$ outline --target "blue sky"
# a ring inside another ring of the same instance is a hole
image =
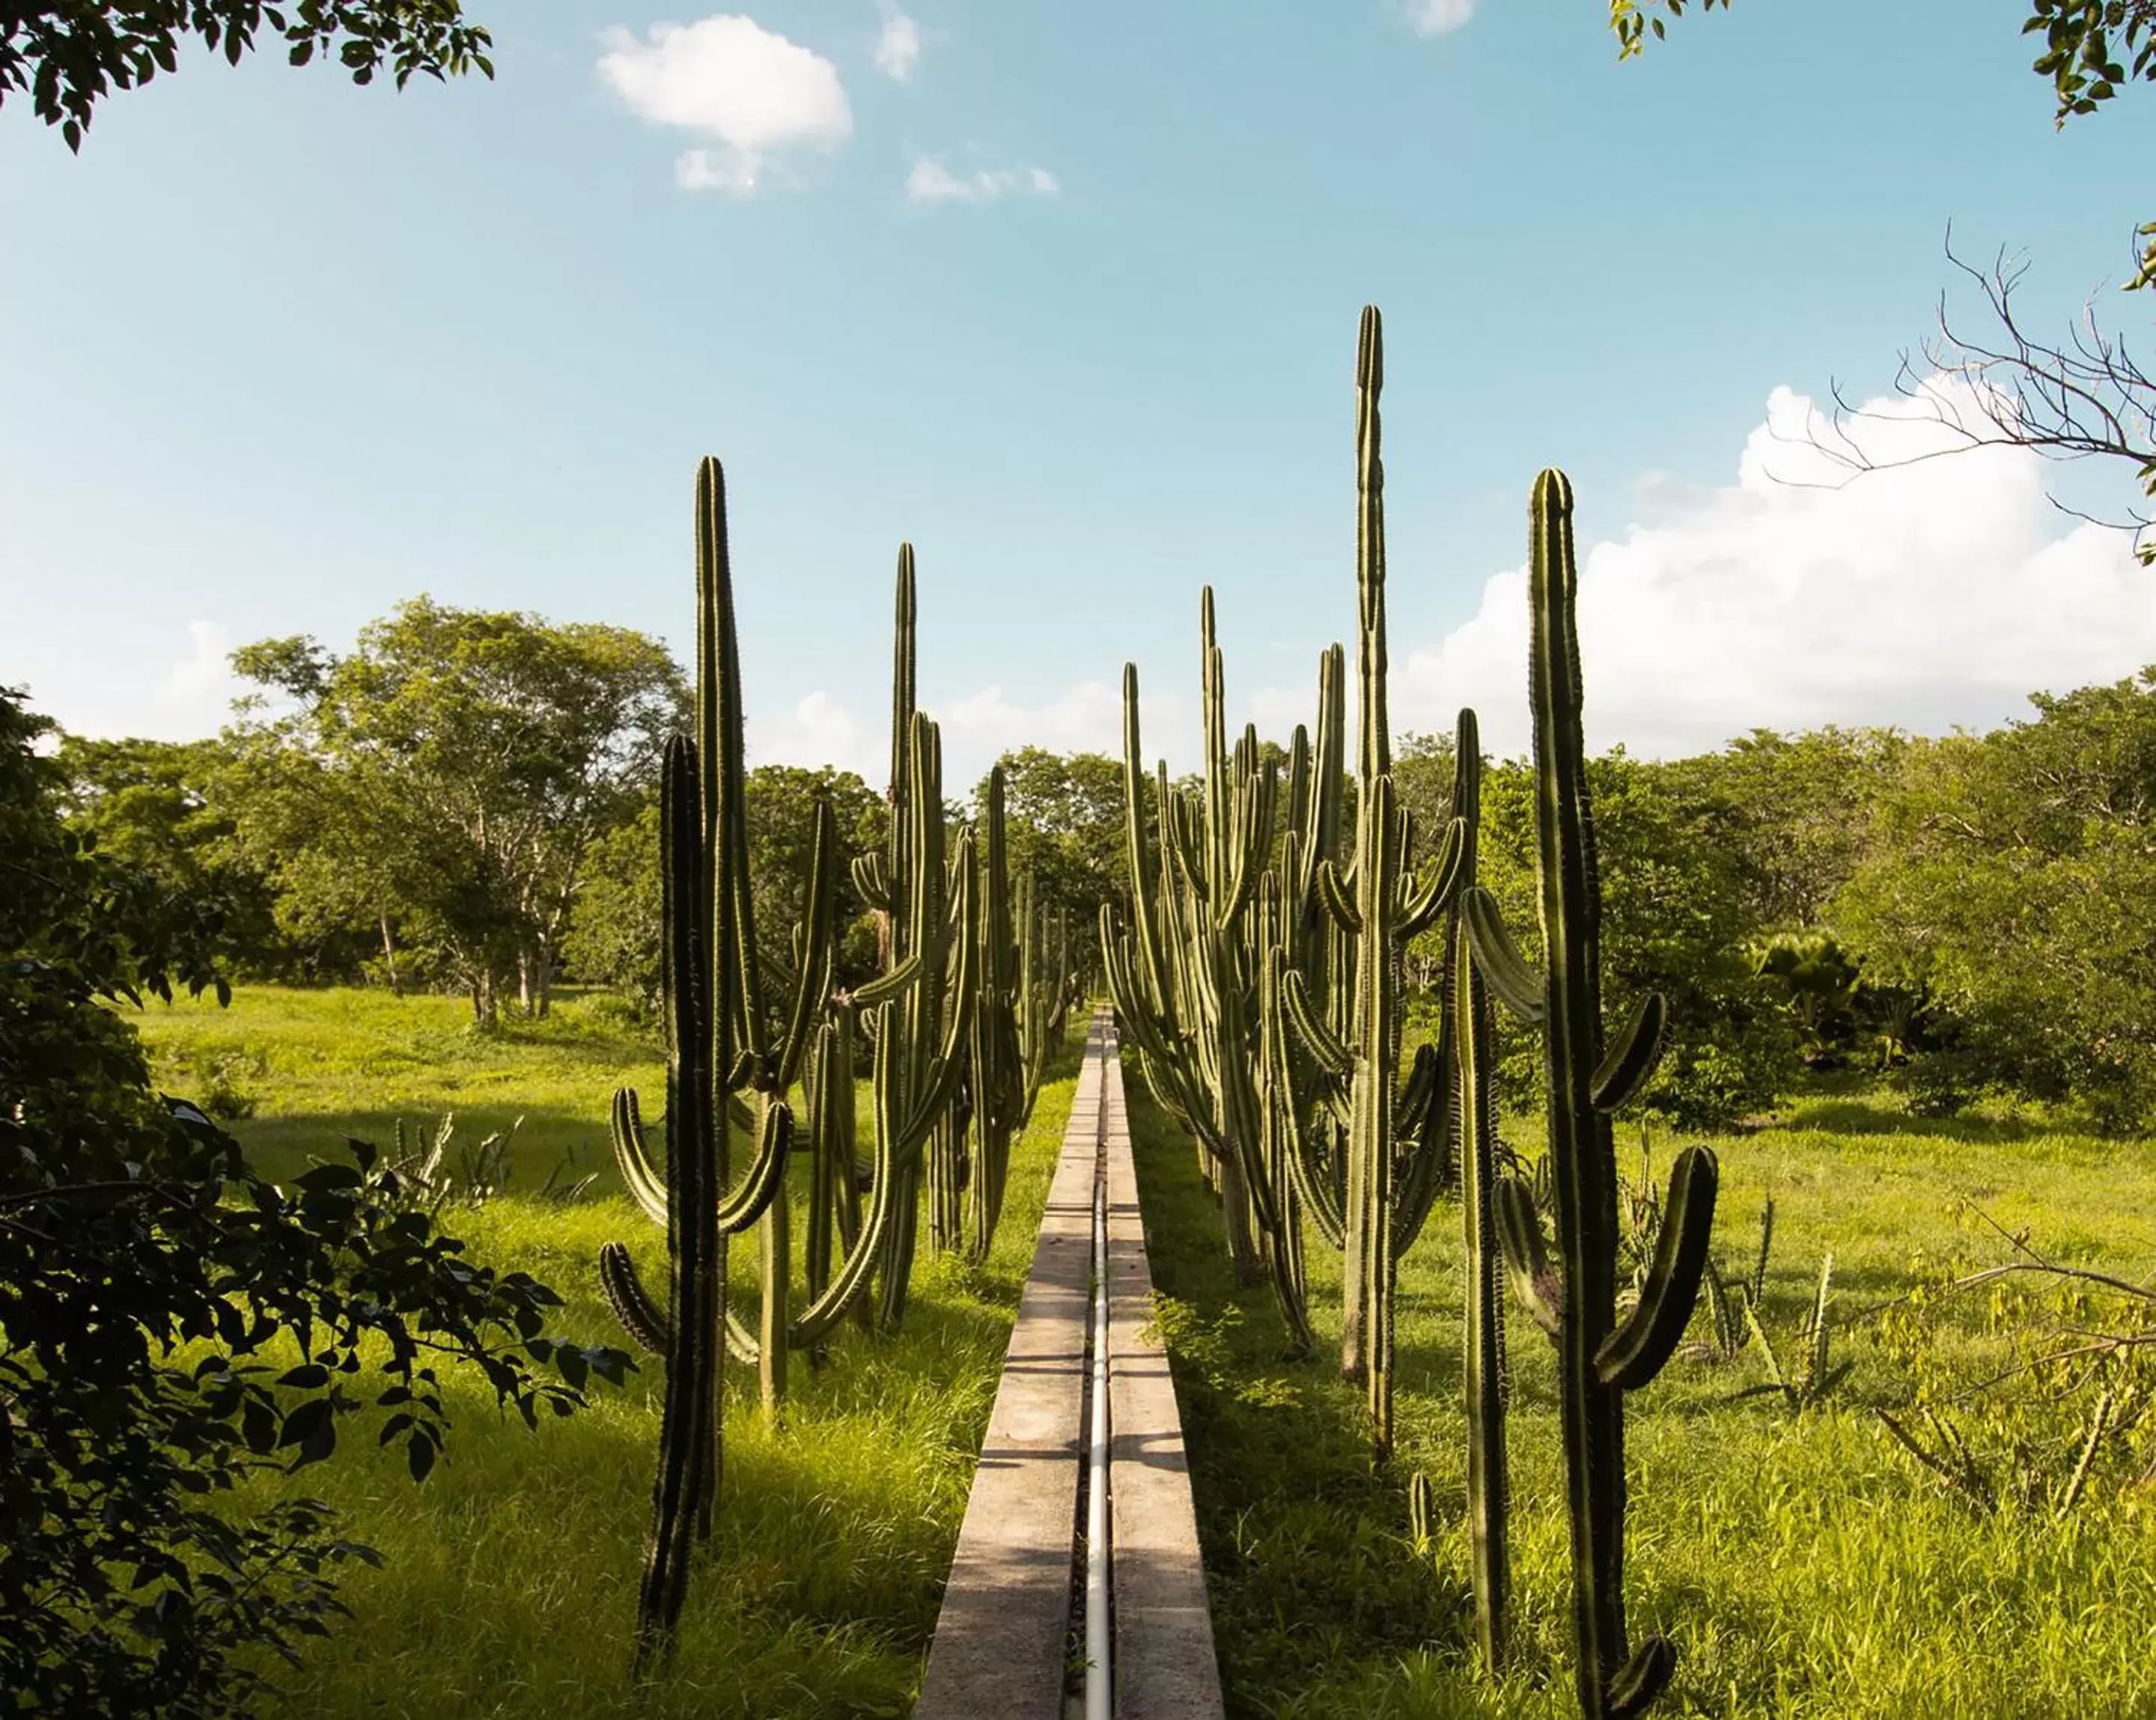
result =
[[[1563,465],[1579,491],[1591,738],[1669,752],[1768,721],[1995,722],[2030,688],[2116,676],[2156,657],[2156,574],[2043,505],[2044,472],[2010,454],[1941,462],[1830,493],[1784,490],[1758,475],[1771,401],[1789,424],[1834,381],[1875,396],[1932,324],[1947,222],[1972,252],[2026,248],[2030,319],[2050,331],[2123,267],[2156,149],[2156,99],[2055,130],[2013,1],[1875,0],[1742,0],[1620,66],[1595,0],[991,5],[952,0],[760,0],[747,15],[624,10],[619,0],[475,1],[496,37],[498,80],[355,90],[332,70],[204,57],[101,108],[79,158],[14,100],[0,120],[0,674],[72,729],[180,736],[213,730],[230,696],[220,653],[251,637],[309,631],[335,649],[406,596],[624,624],[689,642],[690,479],[706,451],[727,463],[755,753],[875,767],[886,696],[890,570],[903,537],[921,556],[923,701],[945,716],[955,781],[1019,741],[1111,746],[1120,665],[1140,662],[1153,748],[1189,757],[1199,587],[1217,588],[1233,700],[1280,733],[1305,710],[1317,650],[1353,627],[1352,388],[1356,313],[1369,300],[1386,313],[1392,615],[1400,727],[1434,727],[1471,698],[1498,746],[1521,741],[1522,508],[1536,470]],[[2076,497],[2119,510],[2132,495],[2127,471],[2076,474]],[[2107,313],[2145,330],[2156,302],[2110,294]]]

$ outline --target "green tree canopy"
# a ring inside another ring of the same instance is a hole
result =
[[[241,840],[270,864],[290,918],[372,916],[393,969],[397,935],[412,941],[470,994],[478,1022],[492,1024],[501,985],[513,973],[525,1008],[544,1014],[569,916],[593,845],[647,799],[662,737],[681,721],[685,693],[680,671],[660,642],[624,628],[551,624],[526,613],[456,610],[418,598],[363,630],[353,655],[336,658],[305,637],[262,641],[234,654],[238,673],[284,694],[294,708],[275,718],[259,706],[234,737],[241,755],[234,778]]]
[[[416,72],[440,79],[475,69],[491,79],[489,32],[464,21],[459,0],[292,0],[282,6],[256,0],[0,0],[0,104],[10,91],[28,91],[38,117],[59,126],[70,150],[79,150],[96,104],[113,91],[131,89],[177,69],[179,48],[191,37],[235,65],[253,49],[264,26],[286,45],[288,61],[296,67],[332,51],[357,85],[367,85],[387,65],[400,90]]]

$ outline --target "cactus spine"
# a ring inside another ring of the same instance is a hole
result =
[[[1668,1684],[1676,1651],[1659,1635],[1628,1647],[1623,1588],[1625,1508],[1624,1394],[1650,1383],[1675,1348],[1697,1301],[1712,1219],[1718,1168],[1710,1150],[1688,1148],[1676,1163],[1656,1254],[1637,1306],[1620,1327],[1615,1317],[1620,1234],[1611,1113],[1644,1084],[1659,1054],[1666,1009],[1659,995],[1645,999],[1605,1050],[1599,958],[1600,902],[1582,722],[1582,681],[1574,616],[1577,583],[1569,480],[1553,470],[1537,479],[1530,516],[1531,673],[1541,915],[1547,970],[1537,977],[1511,942],[1490,897],[1476,891],[1463,914],[1475,963],[1502,1003],[1544,1029],[1549,1151],[1553,1167],[1558,1266],[1553,1267],[1527,1186],[1509,1179],[1497,1191],[1506,1255],[1515,1286],[1558,1346],[1573,1563],[1577,1689],[1585,1720],[1624,1720],[1644,1712]]]

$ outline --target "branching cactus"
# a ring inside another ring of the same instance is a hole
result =
[[[869,1028],[877,1046],[878,1112],[893,1134],[890,1150],[896,1178],[890,1219],[880,1237],[876,1324],[892,1331],[902,1322],[915,1256],[924,1153],[928,1158],[933,1224],[953,1237],[959,1224],[963,1123],[953,1113],[962,1090],[978,996],[982,916],[977,906],[978,865],[972,834],[963,832],[950,854],[942,796],[940,732],[916,705],[916,611],[914,556],[910,544],[901,548],[896,580],[890,837],[886,853],[855,862],[855,885],[882,917],[883,973],[858,996],[889,1006]]]
[[[1300,1245],[1286,1183],[1277,1176],[1279,1127],[1260,1091],[1265,1040],[1260,1016],[1265,979],[1262,906],[1279,789],[1275,768],[1262,761],[1255,729],[1247,727],[1231,754],[1227,744],[1224,663],[1215,633],[1213,594],[1208,588],[1200,603],[1205,769],[1203,789],[1194,794],[1170,788],[1162,764],[1150,785],[1153,818],[1148,819],[1136,666],[1126,665],[1124,686],[1126,824],[1132,892],[1131,929],[1125,934],[1104,907],[1101,923],[1103,955],[1111,993],[1150,1088],[1197,1141],[1201,1169],[1220,1194],[1230,1258],[1245,1282],[1270,1276],[1295,1339],[1306,1348],[1312,1341],[1301,1286]]]
[[[976,1262],[987,1259],[1002,1212],[1012,1142],[1030,1115],[1052,1043],[1060,1035],[1069,991],[1061,982],[1060,953],[1050,963],[1049,995],[1041,994],[1035,978],[1034,931],[1029,881],[1014,910],[1007,857],[1004,771],[999,763],[990,773],[983,810],[979,973],[979,995],[974,1009],[967,1086],[972,1148],[968,1166],[966,1251]],[[955,1239],[939,1235],[942,1245],[952,1245]]]
[[[1600,899],[1582,723],[1582,680],[1574,617],[1577,584],[1570,484],[1560,472],[1544,471],[1533,489],[1530,556],[1531,673],[1541,916],[1547,970],[1537,975],[1509,938],[1492,898],[1477,889],[1462,909],[1474,963],[1500,1003],[1544,1030],[1549,1156],[1554,1169],[1557,1257],[1553,1260],[1528,1188],[1513,1178],[1498,1185],[1498,1214],[1509,1273],[1529,1311],[1558,1344],[1573,1563],[1578,1691],[1585,1720],[1622,1720],[1645,1712],[1670,1681],[1676,1651],[1660,1635],[1629,1646],[1623,1591],[1625,1497],[1623,1395],[1651,1382],[1676,1347],[1696,1307],[1707,1259],[1719,1173],[1711,1150],[1689,1147],[1675,1163],[1656,1251],[1637,1305],[1620,1326],[1615,1316],[1620,1237],[1611,1116],[1650,1076],[1660,1051],[1666,1009],[1658,994],[1645,998],[1606,1045],[1599,970]]]
[[[739,664],[727,555],[722,474],[716,460],[704,460],[696,481],[699,634],[698,740],[670,740],[662,764],[662,972],[667,1034],[667,1139],[660,1201],[668,1231],[670,1299],[664,1311],[639,1281],[625,1250],[614,1243],[602,1252],[602,1281],[628,1327],[665,1355],[666,1376],[651,1532],[640,1589],[636,1656],[640,1667],[670,1653],[686,1590],[692,1542],[708,1535],[721,1474],[720,1386],[726,1316],[726,1240],[783,1203],[793,1115],[767,1084],[783,1070],[763,1044],[748,904]],[[756,1158],[741,1184],[727,1189],[734,1091],[761,1080],[767,1087],[755,1123]],[[613,1107],[626,1179],[648,1196],[656,1178],[644,1148],[634,1091],[622,1089]],[[819,961],[813,947],[804,951],[804,974]]]
[[[1438,853],[1419,878],[1410,870],[1414,831],[1390,780],[1385,613],[1385,553],[1379,404],[1383,378],[1382,327],[1375,307],[1364,308],[1358,350],[1358,538],[1359,723],[1357,758],[1357,831],[1352,869],[1344,875],[1331,857],[1317,856],[1311,875],[1316,898],[1345,941],[1329,964],[1330,999],[1314,997],[1302,967],[1282,965],[1277,999],[1316,1072],[1324,1107],[1337,1116],[1346,1096],[1345,1185],[1339,1207],[1342,1260],[1342,1373],[1365,1384],[1374,1455],[1385,1460],[1392,1446],[1396,1259],[1417,1235],[1435,1197],[1450,1128],[1453,1087],[1435,1049],[1424,1048],[1404,1089],[1397,1081],[1405,1009],[1402,958],[1406,946],[1446,912],[1460,882],[1467,834],[1461,819],[1450,820]],[[1323,1220],[1322,1155],[1306,1147],[1292,1157],[1304,1169],[1304,1195]]]

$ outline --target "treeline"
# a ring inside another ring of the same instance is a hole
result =
[[[2082,1106],[2102,1127],[2129,1130],[2156,1122],[2156,866],[2148,823],[2156,788],[2156,671],[2033,701],[2033,716],[1990,733],[1925,739],[1880,728],[1753,733],[1715,753],[1663,762],[1609,752],[1591,770],[1604,863],[1609,983],[1623,995],[1659,988],[1672,1003],[1672,1045],[1650,1098],[1664,1115],[1686,1126],[1718,1126],[1770,1106],[1805,1068],[1847,1064],[1887,1071],[1925,1108],[1949,1110],[1989,1088]],[[660,737],[686,720],[683,676],[660,642],[624,629],[554,624],[527,614],[459,611],[419,598],[366,629],[347,657],[300,637],[246,646],[234,661],[264,692],[218,739],[182,743],[64,738],[59,752],[74,826],[161,886],[167,915],[220,949],[234,977],[457,989],[485,1026],[508,1010],[543,1014],[557,982],[601,984],[644,999],[657,988],[656,763]],[[1099,906],[1124,897],[1120,765],[1106,756],[1026,748],[1005,754],[1013,863],[1090,964]],[[757,887],[798,888],[818,796],[829,796],[848,849],[873,853],[885,839],[885,792],[851,772],[766,765],[748,783]],[[1520,761],[1491,763],[1484,787],[1482,876],[1516,926],[1535,924],[1531,775]],[[1449,738],[1408,737],[1394,774],[1424,829],[1444,816],[1452,774]],[[841,985],[865,981],[876,967],[875,922],[843,871]],[[1532,1101],[1534,1065],[1522,1043],[1502,1065],[1510,1099]],[[1410,951],[1413,980],[1434,984],[1441,952],[1432,939]],[[758,927],[792,924],[800,904],[758,902]],[[758,951],[774,975],[791,973],[791,950]]]
[[[182,743],[63,737],[58,753],[70,824],[136,875],[152,881],[164,920],[218,949],[231,977],[307,983],[362,983],[463,993],[482,1028],[509,1012],[543,1017],[557,983],[604,984],[639,1000],[655,997],[660,977],[657,768],[663,737],[690,723],[684,676],[661,642],[625,628],[552,624],[526,613],[457,610],[419,598],[364,629],[351,655],[337,656],[305,636],[260,641],[234,653],[234,668],[259,688],[218,737]],[[1012,860],[1082,960],[1119,861],[1119,774],[1113,764],[1024,749],[1005,757]],[[766,765],[747,783],[752,871],[758,891],[801,890],[819,797],[830,798],[848,857],[877,851],[886,839],[886,794],[850,771]],[[840,985],[865,983],[877,969],[875,922],[842,867]],[[757,924],[775,931],[798,920],[799,901],[758,901]],[[774,976],[791,974],[793,952],[774,945],[757,953]]]
[[[2081,1107],[2097,1127],[2121,1132],[2156,1123],[2156,878],[2150,820],[2156,783],[2156,670],[2134,679],[2031,700],[2033,716],[1990,732],[1924,739],[1885,729],[1825,729],[1789,736],[1760,730],[1713,754],[1659,762],[1611,752],[1589,768],[1604,873],[1605,970],[1615,995],[1661,989],[1672,1004],[1671,1050],[1648,1096],[1662,1113],[1690,1126],[1721,1124],[1772,1105],[1804,1068],[1851,1065],[1887,1071],[1923,1111],[1948,1113],[1989,1091]],[[1518,927],[1536,925],[1532,773],[1518,762],[1493,766],[1484,781],[1481,875]],[[1394,772],[1409,778],[1419,819],[1441,813],[1452,770],[1447,742],[1415,740]],[[1530,1097],[1532,1069],[1521,1045],[1502,1071],[1513,1100]]]

